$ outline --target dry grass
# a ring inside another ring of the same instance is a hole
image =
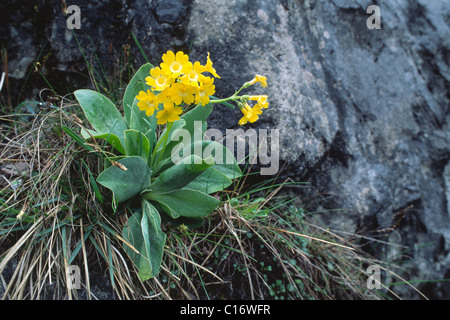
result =
[[[391,272],[379,261],[375,261],[347,239],[310,223],[298,203],[282,195],[282,189],[293,184],[265,185],[251,189],[246,188],[244,179],[234,190],[222,194],[223,203],[205,222],[201,228],[194,230],[166,225],[167,240],[161,273],[156,277],[144,283],[139,280],[137,272],[122,249],[121,231],[127,212],[113,206],[106,190],[98,189],[94,179],[103,167],[102,158],[98,156],[98,151],[109,152],[108,147],[96,141],[84,147],[79,145],[63,129],[63,125],[76,133],[83,124],[79,107],[61,97],[57,105],[46,103],[37,115],[9,115],[0,117],[3,129],[0,157],[2,172],[0,184],[0,286],[2,299],[275,299],[378,299],[395,295],[388,287],[378,291],[367,290],[367,265],[378,264],[387,272]],[[68,289],[68,265],[80,266],[82,278],[80,290]]]

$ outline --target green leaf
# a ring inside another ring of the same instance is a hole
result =
[[[195,155],[203,158],[207,158],[212,156],[214,159],[214,164],[213,168],[218,171],[225,175],[228,179],[233,180],[240,177],[242,173],[233,154],[223,145],[215,141],[207,140],[202,141],[197,141],[193,143],[189,146],[182,149],[179,154],[179,158],[183,159],[192,155]],[[197,153],[201,152],[201,154]]]
[[[188,131],[190,135],[191,139],[190,143],[194,143],[194,137],[202,141],[206,130],[206,121],[213,109],[213,105],[210,104],[203,106],[200,104],[193,109],[185,114],[181,118],[186,122],[182,128]],[[171,156],[172,149],[180,142],[176,141],[170,141],[166,147],[164,155],[161,159],[166,159]],[[200,128],[195,127],[195,121],[201,122]],[[177,137],[176,131],[172,135],[172,137]]]
[[[125,171],[115,166],[111,166],[102,172],[97,179],[97,182],[111,190],[117,198],[118,202],[122,202],[132,198],[137,195],[143,190],[147,189],[150,184],[151,172],[145,161],[141,157],[135,156],[131,156],[118,161],[118,162],[124,166],[127,170]]]
[[[134,130],[127,130],[124,132],[125,138],[125,151],[128,156],[141,156],[147,164],[149,156],[150,150],[150,146],[149,141],[146,136],[142,133],[138,131]]]
[[[130,118],[130,128],[141,132],[147,137],[150,143],[150,149],[152,150],[156,140],[156,130],[157,126],[156,111],[152,116],[148,117],[145,112],[140,110],[137,104],[139,100],[135,98],[132,108]]]
[[[145,281],[156,276],[160,270],[166,238],[166,234],[161,231],[161,219],[157,210],[147,200],[142,200],[142,212],[137,212],[128,218],[127,223],[123,229],[123,237],[132,247],[125,243],[124,248],[129,257],[137,267],[139,271],[139,276],[142,281]]]
[[[202,145],[204,157],[210,154],[214,157],[215,161],[214,169],[215,169],[223,174],[228,178],[232,180],[236,179],[242,176],[242,172],[240,169],[235,157],[230,151],[230,150],[223,145],[215,141],[204,141]],[[220,153],[216,156],[217,151]],[[222,155],[222,157],[219,156]]]
[[[199,175],[193,180],[183,188],[197,190],[205,193],[210,194],[223,190],[232,184],[232,180],[231,180],[225,175],[213,167],[210,167]]]
[[[121,141],[120,140],[116,135],[109,132],[107,133],[100,133],[92,130],[86,129],[81,129],[81,134],[84,139],[88,140],[92,138],[101,139],[103,139],[112,146],[118,151],[123,154],[126,154],[123,146]]]
[[[89,151],[94,151],[94,148],[86,144],[86,141],[72,130],[71,128],[64,126],[62,126],[62,129],[76,142],[83,147]]]
[[[159,210],[162,222],[168,224],[166,225],[170,225],[171,228],[176,228],[182,225],[184,225],[190,229],[193,229],[198,228],[202,226],[204,222],[204,218],[197,218],[179,217],[176,219],[171,218],[170,216],[166,214],[162,208]],[[156,204],[155,202],[155,206],[156,208]]]
[[[192,136],[194,132],[194,122],[196,121],[200,121],[205,122],[209,116],[212,112],[214,106],[210,103],[204,106],[203,107],[200,103],[193,109],[182,116],[181,118],[185,120],[186,122],[184,129],[188,130],[191,134]]]
[[[191,158],[185,158],[183,163],[181,162],[171,167],[160,174],[150,187],[151,191],[158,193],[162,193],[174,190],[181,189],[195,179],[200,175],[213,164],[212,158],[205,160],[193,155]]]
[[[182,129],[183,129],[186,124],[185,120],[181,119],[172,123],[172,126],[167,126],[161,134],[159,138],[155,147],[155,153],[159,153],[164,151],[165,149],[165,154],[168,153],[170,154],[170,150],[168,149],[171,142],[172,137],[178,135],[178,131]],[[165,140],[167,140],[166,145],[164,148],[164,144]],[[165,158],[160,158],[163,159]]]
[[[105,96],[95,91],[86,89],[74,91],[75,96],[89,121],[95,130],[100,134],[110,133],[117,136],[123,147],[124,137],[124,130],[128,129],[127,124],[115,105]]]
[[[177,135],[180,130],[182,130],[185,125],[185,120],[181,119],[174,122],[170,125],[166,127],[160,136],[153,150],[151,166],[155,174],[164,170],[160,170],[168,163],[168,168],[174,164],[170,159],[171,151],[171,145],[170,141],[172,136]]]
[[[132,78],[129,83],[125,91],[123,101],[123,106],[125,117],[126,122],[130,124],[131,113],[135,97],[139,94],[140,91],[146,91],[146,87],[145,80],[146,77],[150,76],[150,71],[153,67],[149,62],[140,67],[136,73]]]
[[[170,216],[175,219],[181,216],[193,218],[206,216],[215,210],[221,201],[215,198],[197,190],[182,189],[171,191],[172,192],[160,193],[150,192],[145,195],[146,199],[158,202],[163,207],[165,212]]]

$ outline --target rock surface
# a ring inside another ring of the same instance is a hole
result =
[[[302,191],[301,197],[315,200],[301,203],[314,211],[324,211],[314,216],[331,229],[368,235],[388,243],[367,246],[377,257],[389,259],[402,252],[401,259],[409,280],[432,280],[450,278],[450,168],[450,89],[450,1],[319,0],[313,1],[280,0],[152,1],[121,0],[97,1],[74,1],[81,9],[81,29],[75,32],[86,57],[96,63],[97,56],[104,66],[116,65],[125,44],[130,44],[135,65],[139,67],[145,60],[130,38],[130,32],[134,33],[151,61],[156,64],[167,49],[189,51],[192,59],[204,61],[208,51],[221,78],[216,81],[217,96],[226,97],[256,74],[263,74],[270,80],[267,88],[252,87],[252,93],[269,94],[271,106],[252,127],[280,129],[280,158],[284,166],[281,176],[310,182],[310,188]],[[3,15],[0,37],[8,51],[9,72],[12,96],[21,99],[36,99],[36,90],[46,86],[40,77],[31,72],[34,61],[39,61],[49,82],[57,84],[55,90],[77,89],[88,85],[86,64],[58,3],[41,0],[32,5],[27,1],[4,1],[0,6]],[[221,129],[238,127],[239,111],[219,106],[210,121],[210,126]],[[418,286],[431,298],[444,299],[450,297],[450,285],[446,282],[430,282]],[[367,6],[377,4],[381,11],[381,29],[367,29]],[[398,286],[397,291],[409,298],[410,291]]]

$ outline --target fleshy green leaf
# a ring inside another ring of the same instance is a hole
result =
[[[181,216],[193,218],[206,216],[216,209],[220,202],[219,200],[215,198],[197,190],[183,189],[179,190],[175,190],[170,192],[162,193],[149,192],[146,196],[147,200],[157,201],[168,215],[175,219]]]
[[[189,111],[181,117],[185,122],[183,129],[188,131],[190,135],[191,139],[190,143],[194,143],[194,139],[203,140],[204,134],[206,130],[206,121],[213,109],[213,105],[210,104],[203,106],[200,104],[193,109]],[[169,158],[173,149],[179,142],[177,141],[170,141],[165,150],[164,156],[161,158],[164,159]],[[201,126],[197,127],[195,122],[201,123]],[[176,131],[171,137],[176,137]]]
[[[167,126],[166,127],[159,138],[157,143],[155,147],[155,152],[159,153],[163,151],[164,148],[165,152],[166,153],[168,153],[169,149],[168,150],[172,137],[177,135],[178,130],[183,129],[186,124],[185,120],[181,119],[180,120],[173,122],[173,124],[169,131]],[[165,148],[164,146],[164,142],[167,138],[166,144]]]
[[[182,225],[184,225],[189,228],[192,229],[199,228],[204,222],[204,218],[196,218],[180,217],[176,219],[173,219],[163,213],[161,216],[163,222],[165,217],[165,221],[169,223],[172,228],[176,228]]]
[[[231,180],[237,179],[242,176],[242,172],[240,169],[235,157],[230,151],[230,150],[223,145],[215,141],[204,141],[202,144],[204,152],[203,157],[209,156],[210,152],[216,161],[217,158],[217,164],[215,161],[214,169],[220,172],[224,175]],[[218,151],[219,155],[215,156]],[[209,148],[207,152],[205,148]],[[220,155],[223,157],[220,160]],[[222,149],[222,151],[218,150]]]
[[[111,190],[117,198],[118,202],[122,202],[132,198],[144,190],[148,188],[150,184],[151,172],[145,161],[141,157],[135,156],[131,156],[118,161],[128,170],[124,170],[116,166],[111,166],[102,172],[97,179],[97,182]]]
[[[128,129],[127,124],[115,105],[105,96],[95,91],[86,89],[74,91],[75,96],[89,121],[92,126],[98,134],[110,133],[118,137],[123,147],[124,144],[124,130]]]
[[[162,193],[174,190],[181,189],[195,179],[200,175],[206,170],[213,165],[212,158],[205,160],[193,155],[191,158],[186,158],[184,162],[179,163],[162,172],[150,187],[153,192]]]
[[[148,117],[145,112],[140,110],[137,104],[139,100],[135,99],[132,108],[130,116],[130,128],[141,132],[148,138],[150,145],[150,149],[152,150],[156,140],[156,131],[157,125],[156,112],[151,116]]]
[[[193,180],[183,188],[197,190],[205,193],[210,194],[223,190],[232,184],[232,180],[231,180],[225,175],[217,170],[213,167],[210,167],[199,175]]]
[[[139,94],[140,91],[146,91],[147,89],[145,83],[145,78],[150,76],[150,71],[152,67],[151,63],[147,63],[140,67],[136,73],[132,78],[129,83],[125,91],[123,101],[123,106],[125,117],[126,122],[130,124],[131,113],[135,97]]]
[[[92,130],[86,129],[81,129],[81,134],[84,139],[88,140],[92,138],[100,139],[104,139],[112,146],[118,151],[123,154],[125,154],[125,150],[120,140],[115,134],[109,133],[100,133]]]
[[[191,145],[182,149],[179,154],[179,159],[184,159],[193,155],[204,158],[213,157],[214,159],[214,164],[213,168],[221,173],[231,180],[238,178],[243,174],[239,167],[233,154],[223,145],[215,141],[205,140],[192,143]],[[201,154],[197,153],[201,152]]]
[[[170,152],[171,145],[170,141],[172,136],[177,135],[180,130],[182,130],[185,125],[185,120],[181,119],[172,123],[174,124],[170,127],[166,127],[160,136],[154,148],[152,155],[152,168],[155,174],[160,171],[163,171],[160,169],[169,162],[169,166],[172,166],[174,164],[170,158],[171,150]]]
[[[134,130],[127,130],[124,132],[125,136],[125,151],[128,156],[141,156],[147,164],[149,156],[150,150],[150,146],[149,141],[146,136],[142,133],[138,131]]]
[[[161,219],[159,214],[155,207],[151,205],[147,200],[142,200],[142,212],[137,212],[128,218],[127,223],[123,229],[123,237],[128,243],[124,243],[124,248],[126,252],[137,267],[139,271],[139,276],[142,281],[145,281],[156,276],[160,270],[166,238],[166,234],[161,231]]]
[[[213,109],[213,104],[210,103],[204,106],[203,107],[200,103],[193,109],[189,111],[180,118],[185,119],[186,123],[184,129],[188,130],[193,136],[194,128],[194,122],[196,121],[200,121],[205,122],[211,113]]]

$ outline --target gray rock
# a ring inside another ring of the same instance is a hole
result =
[[[187,6],[184,2],[187,1],[167,0],[159,0],[155,2],[155,14],[159,22],[166,23],[174,25],[181,22],[186,14]]]
[[[194,2],[188,32],[195,43],[193,53],[208,51],[220,64],[219,69],[229,85],[236,87],[256,73],[268,75],[271,109],[261,117],[257,127],[280,128],[281,157],[287,166],[283,175],[311,182],[309,196],[316,200],[309,206],[316,212],[319,199],[323,210],[346,209],[338,212],[321,213],[319,217],[328,228],[354,233],[377,230],[369,235],[378,238],[381,230],[396,236],[380,238],[406,250],[408,275],[412,280],[444,279],[450,274],[448,264],[449,258],[450,224],[443,170],[450,157],[449,104],[449,26],[445,19],[450,13],[448,5],[424,2],[377,2],[381,10],[381,30],[366,28],[368,1],[304,1],[269,1],[247,2],[237,1]],[[450,287],[444,283],[430,284],[422,286],[425,292],[436,298],[448,298]],[[376,246],[373,253],[381,257],[391,248]],[[405,287],[395,289],[406,296],[412,292]],[[226,127],[233,125],[229,120],[223,122]],[[214,125],[220,126],[221,118]]]

